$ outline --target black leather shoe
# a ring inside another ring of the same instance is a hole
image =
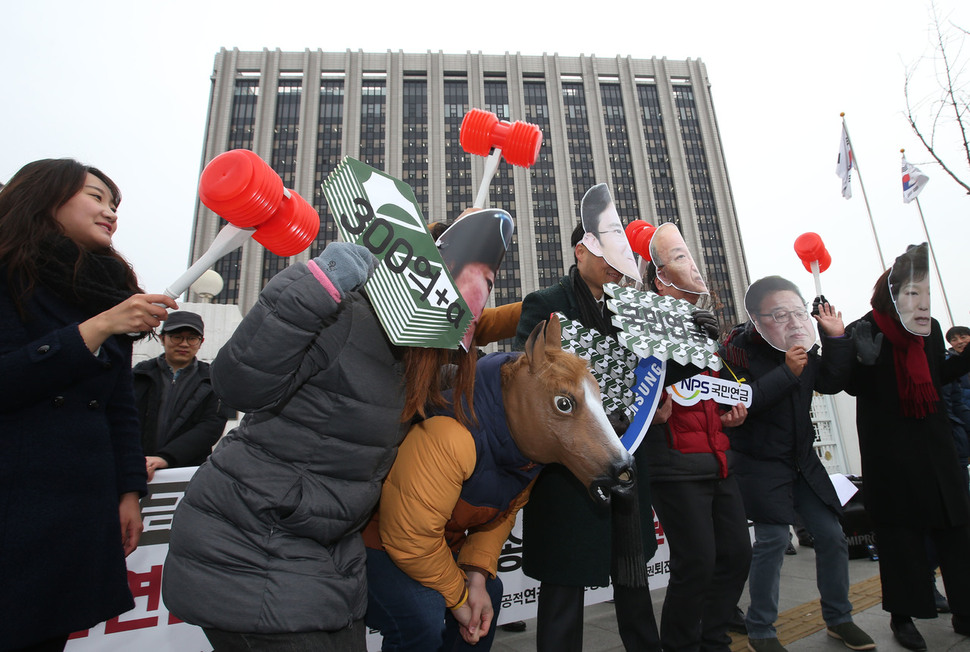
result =
[[[913,623],[911,618],[897,623],[895,620],[891,620],[890,627],[897,642],[903,647],[909,650],[919,651],[923,651],[927,650],[926,642]]]
[[[500,626],[503,631],[510,632],[524,632],[526,629],[526,623],[520,620],[518,621],[512,621],[504,624]]]
[[[955,633],[965,636],[970,636],[970,619],[955,615],[950,619]]]

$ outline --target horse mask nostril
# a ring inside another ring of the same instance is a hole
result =
[[[633,465],[627,461],[615,464],[612,476],[615,484],[621,487],[627,487],[635,482],[636,478],[636,471]]]

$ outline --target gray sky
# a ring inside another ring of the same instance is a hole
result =
[[[902,204],[899,149],[932,179],[920,198],[956,323],[970,324],[970,296],[964,284],[970,272],[966,232],[970,198],[931,163],[904,118],[904,69],[931,52],[928,5],[897,0],[799,3],[763,2],[669,2],[557,3],[555,16],[542,16],[549,3],[399,2],[254,2],[250,1],[88,2],[33,0],[4,4],[0,76],[0,180],[6,181],[21,165],[38,158],[70,156],[101,168],[119,184],[124,195],[115,246],[130,259],[148,291],[160,292],[186,269],[213,61],[220,47],[424,52],[430,51],[652,57],[675,59],[698,58],[706,63],[751,278],[780,273],[814,295],[813,281],[792,250],[794,239],[805,231],[819,232],[832,256],[832,268],[821,276],[824,294],[843,311],[846,322],[863,315],[880,269],[857,173],[853,177],[853,199],[843,200],[834,170],[841,125],[839,114],[844,111],[887,265],[909,244],[924,240],[915,203]],[[940,0],[937,11],[970,29],[970,2]],[[924,62],[917,77],[920,96],[933,90],[933,61]],[[934,314],[946,330],[948,323],[934,278]],[[959,172],[970,178],[965,161]]]

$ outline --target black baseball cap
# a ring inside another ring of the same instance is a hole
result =
[[[184,329],[190,329],[196,331],[200,336],[204,336],[204,326],[202,318],[199,314],[188,311],[177,311],[169,314],[168,318],[163,324],[160,332],[164,334],[175,330]]]

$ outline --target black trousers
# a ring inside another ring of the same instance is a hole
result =
[[[750,537],[740,492],[733,476],[724,479],[689,481],[651,482],[651,490],[654,507],[668,542],[670,553],[670,575],[661,616],[660,633],[664,652],[728,651],[731,641],[727,631],[747,579],[751,558]]]
[[[24,647],[12,649],[9,652],[63,652],[70,634],[66,634],[49,639]]]
[[[583,652],[583,615],[584,587],[563,586],[543,582],[540,587],[538,602],[536,652]],[[619,631],[626,652],[660,652],[661,648],[649,587],[633,588],[614,585],[614,605]]]
[[[929,537],[935,548],[951,613],[970,622],[970,527],[964,526],[935,529],[876,525],[874,529],[878,550],[882,589],[883,609],[891,613],[919,618],[933,618],[937,616],[931,582],[927,578],[928,559],[926,541]]]

